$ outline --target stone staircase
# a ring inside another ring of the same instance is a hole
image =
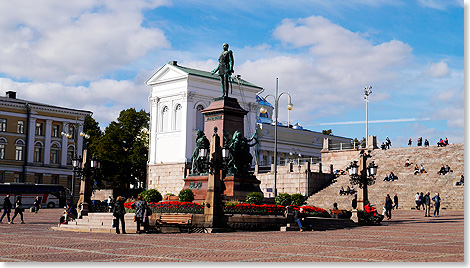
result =
[[[430,192],[432,198],[438,191],[442,200],[441,209],[447,209],[464,210],[464,187],[455,185],[456,182],[460,180],[460,176],[464,173],[464,144],[452,144],[445,147],[429,146],[431,147],[413,147],[393,148],[385,151],[377,149],[372,152],[372,157],[367,161],[374,161],[378,167],[378,171],[375,184],[368,187],[369,193],[369,199],[372,204],[376,204],[376,208],[381,212],[385,201],[386,194],[390,194],[391,198],[396,193],[399,199],[399,209],[410,209],[415,207],[415,194],[418,192]],[[349,175],[340,175],[335,182],[308,198],[307,204],[317,206],[326,209],[332,209],[334,202],[338,203],[339,209],[351,209],[351,201],[354,197],[350,195],[339,196],[339,190],[342,185],[346,189],[349,184]],[[437,173],[443,165],[449,165],[453,172],[445,175],[438,175]],[[413,174],[415,164],[423,165],[427,173],[415,175]],[[398,180],[392,181],[383,181],[384,177],[391,172],[398,176]],[[408,167],[404,167],[404,163],[409,158],[412,165]],[[356,190],[359,188],[354,186]]]
[[[112,233],[115,233],[115,228],[112,228],[113,217],[112,213],[89,213],[88,216],[84,216],[82,219],[78,219],[74,221],[69,221],[68,224],[62,224],[57,227],[53,227],[54,230],[86,232]],[[124,218],[125,218],[126,233],[136,233],[136,224],[134,221],[134,213],[127,213]],[[121,225],[120,230],[122,231]]]

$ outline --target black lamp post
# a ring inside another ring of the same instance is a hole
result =
[[[273,97],[275,102],[274,113],[275,122],[274,129],[274,185],[273,194],[275,198],[277,195],[277,149],[278,143],[277,145],[278,139],[277,127],[278,123],[278,108],[279,100],[282,95],[287,94],[289,98],[289,104],[286,106],[289,111],[293,109],[293,105],[291,100],[291,96],[290,94],[286,92],[278,93],[278,78],[276,78],[276,87],[275,96],[274,96],[270,94],[266,95],[264,99],[266,100],[269,96]],[[260,108],[260,112],[264,114],[268,111],[267,110],[264,106]]]
[[[359,188],[362,189],[362,200],[358,199],[358,208],[362,209],[366,201],[368,201],[368,191],[367,187],[373,185],[375,182],[375,178],[377,171],[378,166],[372,161],[367,167],[367,159],[372,157],[369,150],[366,154],[364,150],[361,150],[360,154],[361,162],[359,167],[357,164],[358,161],[354,161],[349,165],[348,170],[350,178],[350,183],[353,185],[358,185]]]

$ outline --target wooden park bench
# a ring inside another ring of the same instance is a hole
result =
[[[157,218],[156,223],[156,227],[160,228],[166,226],[178,227],[180,231],[180,233],[182,228],[187,228],[188,232],[189,233],[191,229],[193,215],[191,214],[161,214],[159,218]]]

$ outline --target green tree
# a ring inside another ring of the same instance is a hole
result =
[[[194,199],[194,194],[192,190],[190,189],[184,189],[182,190],[181,190],[178,196],[180,202],[192,202]]]
[[[332,135],[332,129],[328,129],[330,130],[322,130],[322,134],[327,135]]]
[[[133,108],[121,111],[117,121],[112,122],[106,127],[104,135],[93,145],[96,149],[96,154],[100,159],[102,164],[101,169],[103,175],[107,180],[112,182],[114,187],[124,188],[128,189],[131,184],[144,183],[146,180],[146,169],[148,150],[148,136],[149,114],[143,110],[137,111]]]
[[[259,205],[263,203],[262,202],[264,198],[263,194],[258,192],[252,192],[248,194],[245,200],[246,203]]]
[[[141,192],[141,195],[144,201],[145,200],[147,202],[154,202],[154,203],[162,201],[162,196],[160,192],[158,190],[154,189],[151,189]]]
[[[301,206],[305,204],[305,199],[303,195],[298,193],[294,194],[292,194],[291,197],[291,205]]]
[[[366,140],[364,136],[360,141],[356,138],[352,141],[354,147],[355,146],[356,148],[359,147],[365,148],[366,146]]]
[[[275,203],[278,205],[287,206],[291,204],[291,196],[287,193],[279,193],[275,198]]]

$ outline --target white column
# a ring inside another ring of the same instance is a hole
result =
[[[26,122],[29,124],[27,142],[26,140],[28,150],[27,155],[27,159],[26,159],[28,163],[33,163],[34,155],[34,148],[35,134],[36,118],[30,117],[29,122]]]
[[[183,102],[183,108],[182,119],[183,125],[181,129],[181,141],[183,144],[181,150],[181,155],[185,157],[189,163],[191,160],[192,153],[194,149],[193,146],[193,129],[195,129],[196,119],[196,110],[192,101],[189,99],[185,102]]]
[[[61,155],[61,166],[65,167],[66,165],[67,167],[67,156],[68,140],[66,136],[62,136],[62,140]],[[68,131],[69,123],[67,122],[63,122],[62,127],[62,132],[63,132],[67,133]]]
[[[50,163],[50,154],[52,127],[52,120],[48,119],[47,121],[46,119],[45,130],[45,135],[44,150],[43,155],[44,153],[44,163],[45,165],[49,165]]]
[[[157,97],[149,98],[150,106],[150,124],[149,151],[149,164],[155,164],[156,162],[156,141],[157,137],[158,119],[157,121],[158,115],[158,106],[159,98]]]

